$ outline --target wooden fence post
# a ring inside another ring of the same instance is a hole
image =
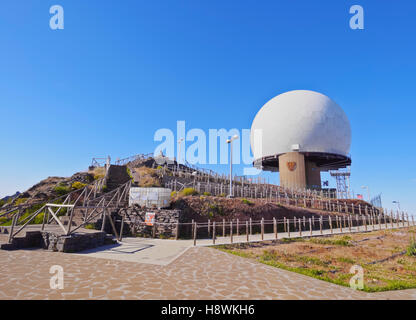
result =
[[[208,231],[207,229],[208,233],[208,237],[210,237],[210,231],[211,233],[210,226],[211,228],[210,223],[210,219],[208,219],[208,226],[207,224]]]
[[[277,231],[277,226],[276,219],[277,218],[273,217],[273,225],[275,237],[276,240],[278,238]]]
[[[249,225],[247,219],[246,221],[246,234],[247,242],[249,242]]]
[[[179,236],[179,223],[180,222],[176,221],[176,227],[175,240],[178,240]]]
[[[17,214],[16,212],[12,218],[12,222],[9,235],[8,239],[8,243],[12,243],[13,239],[13,237],[14,229],[17,223],[18,218],[20,211]]]
[[[223,219],[222,224],[223,233],[223,237],[225,237],[225,219]]]
[[[105,230],[105,226],[107,214],[106,213],[106,209],[103,209],[102,222],[101,231],[104,231]],[[49,220],[48,218],[47,222]],[[49,214],[48,217],[49,219]]]
[[[365,228],[365,231],[367,231],[367,214],[366,214],[364,215],[363,216],[363,220]]]
[[[230,241],[232,245],[233,242],[233,223],[231,219],[230,224]]]
[[[352,220],[351,222],[351,217],[349,214],[348,219],[348,225],[349,231],[351,234],[351,224]]]
[[[284,228],[284,232],[286,233],[287,232],[286,223],[286,217],[284,217],[284,222],[283,220]]]
[[[239,220],[237,217],[236,228],[237,229],[236,232],[237,238],[239,235]]]
[[[262,218],[261,221],[261,240],[264,240],[264,218]]]
[[[390,213],[391,219],[391,228],[394,228],[394,217],[393,210],[391,210],[391,215]]]
[[[198,223],[194,222],[194,229],[193,227],[194,231],[193,238],[194,242],[194,246],[196,246],[197,229],[197,224]]]
[[[298,221],[299,227],[299,236],[302,237],[302,229],[301,220],[299,217]]]
[[[314,235],[313,234],[312,227],[312,221],[311,220],[313,219],[309,218],[309,222],[310,236]]]
[[[289,220],[291,219],[287,219],[287,224],[288,238],[290,238],[290,224]]]
[[[339,222],[340,228],[340,232],[342,233],[343,232],[342,219],[343,218],[339,217],[340,223]]]
[[[250,216],[249,223],[250,231],[250,235],[252,235],[252,219]]]
[[[331,234],[333,234],[332,220],[330,215],[329,217],[329,222]]]
[[[323,232],[322,228],[323,226],[323,219],[321,214],[320,219],[320,233],[322,236]]]
[[[214,220],[213,224],[213,228],[212,235],[213,244],[215,244],[216,232],[216,223]]]

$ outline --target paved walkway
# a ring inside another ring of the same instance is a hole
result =
[[[99,258],[148,264],[161,265],[168,265],[182,254],[188,249],[193,246],[193,241],[189,240],[167,240],[159,239],[141,238],[125,237],[119,244],[103,246],[93,249],[86,250],[72,255],[85,256],[93,258]]]
[[[127,237],[116,245],[105,246],[77,253],[76,255],[86,256],[94,258],[98,258],[158,265],[168,265],[182,254],[188,249],[194,246],[194,240],[169,240],[145,238],[132,238]],[[346,228],[342,229],[323,230],[322,235],[319,229],[312,232],[313,237],[325,235],[347,234],[350,230]],[[311,233],[303,231],[301,236],[299,232],[283,233],[278,233],[278,239],[294,237],[310,237]],[[195,242],[197,247],[213,246],[213,241],[210,239],[200,239]],[[215,245],[224,244],[231,244],[231,239],[229,235],[225,237],[216,237]],[[239,236],[233,235],[233,243],[243,243],[247,242],[247,235],[241,235]],[[262,241],[261,234],[249,235],[249,242],[255,242]],[[264,234],[264,241],[275,239],[275,233]],[[379,230],[379,228],[385,229],[385,224],[367,228],[368,231]],[[353,227],[351,230],[352,233],[365,231],[365,227]],[[402,224],[394,226],[398,228],[402,227]]]
[[[120,245],[103,247],[76,254],[49,252],[41,249],[9,251],[0,250],[0,299],[416,299],[416,289],[369,294],[262,264],[255,261],[228,254],[206,246],[212,245],[212,240],[197,240],[197,246],[193,246],[193,240],[170,240],[131,238],[126,238]],[[50,289],[50,268],[54,265],[61,265],[64,270],[64,290]],[[217,244],[230,243],[230,237],[221,237],[216,240]],[[233,238],[234,242],[246,242],[246,235]],[[250,241],[261,241],[261,235],[250,235]],[[274,234],[264,234],[264,240],[274,239]],[[314,236],[320,235],[320,230],[312,232]],[[310,232],[303,232],[301,236],[310,236]],[[340,233],[340,229],[333,229],[334,234]],[[291,237],[299,236],[299,232],[292,233]],[[279,233],[278,238],[289,236]],[[351,230],[355,232],[365,230],[361,226],[359,230]],[[323,234],[331,234],[330,230],[325,230]]]
[[[124,261],[94,258],[82,255],[48,252],[40,249],[36,250],[0,251],[0,274],[2,278],[0,282],[0,299],[385,299],[416,299],[416,290],[397,291],[371,294],[365,293],[258,263],[254,261],[228,254],[212,248],[202,247],[192,247],[169,265],[153,265]],[[51,265],[61,265],[64,270],[64,290],[50,289],[50,269]]]

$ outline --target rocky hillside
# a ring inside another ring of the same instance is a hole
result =
[[[193,196],[180,196],[174,197],[171,207],[175,209],[180,209],[184,211],[187,220],[193,219],[197,222],[204,222],[209,219],[212,221],[233,220],[237,219],[244,220],[251,218],[254,220],[259,220],[263,218],[270,221],[274,217],[278,219],[295,217],[300,218],[304,216],[308,218],[313,216],[328,215],[328,212],[314,209],[306,209],[293,206],[289,206],[272,203],[259,199],[231,198],[207,196],[201,196],[195,195]]]
[[[94,181],[94,172],[80,172],[68,177],[49,177],[41,181],[25,191],[21,193],[15,198],[10,198],[3,204],[2,208],[24,204],[26,205],[44,202],[53,199],[77,189],[81,188],[86,185]]]

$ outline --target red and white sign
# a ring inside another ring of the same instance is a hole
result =
[[[149,226],[153,226],[154,224],[155,217],[155,213],[153,212],[146,212],[145,217],[145,224]]]

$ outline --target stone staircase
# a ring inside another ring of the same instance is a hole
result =
[[[115,189],[121,185],[125,183],[131,179],[128,173],[127,172],[127,166],[123,165],[124,166],[116,165],[110,165],[110,166],[106,175],[105,182],[106,187],[107,185],[107,191],[110,191]]]

